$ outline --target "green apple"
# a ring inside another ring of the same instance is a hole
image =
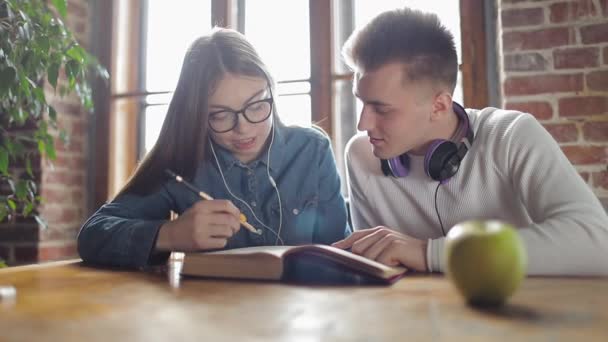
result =
[[[511,225],[505,222],[497,220],[472,220],[460,223],[451,228],[446,237],[444,251],[446,274],[458,290],[471,305],[489,306],[498,306],[503,304],[516,290],[525,276],[527,265],[527,257],[525,249],[516,229]]]

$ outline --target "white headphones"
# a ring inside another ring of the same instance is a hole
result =
[[[268,150],[267,163],[267,173],[268,179],[270,183],[276,192],[279,204],[279,228],[277,232],[262,222],[255,214],[255,213],[248,203],[234,194],[230,189],[224,176],[215,151],[211,140],[208,136],[209,143],[211,147],[211,150],[222,179],[225,186],[230,195],[243,204],[247,207],[253,216],[257,221],[261,225],[265,228],[272,232],[277,238],[275,241],[276,246],[280,240],[281,245],[286,245],[280,236],[282,225],[282,207],[280,194],[278,188],[274,179],[270,174],[270,158],[271,150],[274,139],[274,130],[275,124],[274,119],[272,125],[271,139]],[[260,228],[257,232],[261,233]]]

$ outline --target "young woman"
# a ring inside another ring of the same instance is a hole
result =
[[[284,126],[278,118],[275,104],[273,79],[252,46],[243,35],[233,30],[216,28],[193,43],[185,56],[180,77],[157,143],[140,164],[133,176],[113,201],[102,206],[81,228],[78,238],[79,254],[85,262],[132,267],[140,267],[165,261],[170,251],[207,250],[262,245],[293,245],[311,243],[329,244],[344,238],[349,232],[345,203],[340,191],[340,181],[328,138],[316,129]],[[167,176],[166,170],[171,170],[214,199],[203,200],[183,184]],[[243,229],[239,219],[242,213],[259,233]],[[178,219],[168,221],[170,210],[179,213]]]

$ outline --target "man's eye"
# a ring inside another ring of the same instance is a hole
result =
[[[390,109],[388,108],[376,106],[375,108],[374,106],[374,111],[377,113],[382,115],[387,114],[390,112]]]

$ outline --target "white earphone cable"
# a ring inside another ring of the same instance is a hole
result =
[[[269,146],[268,152],[267,167],[267,173],[269,181],[275,190],[278,198],[279,204],[279,228],[277,232],[265,224],[258,218],[253,210],[248,203],[234,194],[230,189],[224,176],[215,151],[211,140],[212,139],[208,138],[211,149],[213,155],[221,177],[226,188],[230,195],[239,201],[247,207],[259,224],[273,233],[277,238],[275,241],[276,246],[280,240],[282,245],[286,245],[280,236],[282,225],[282,205],[279,191],[275,181],[270,174],[269,167],[270,169],[270,155],[272,146],[274,139],[274,123],[273,121],[271,140]]]

